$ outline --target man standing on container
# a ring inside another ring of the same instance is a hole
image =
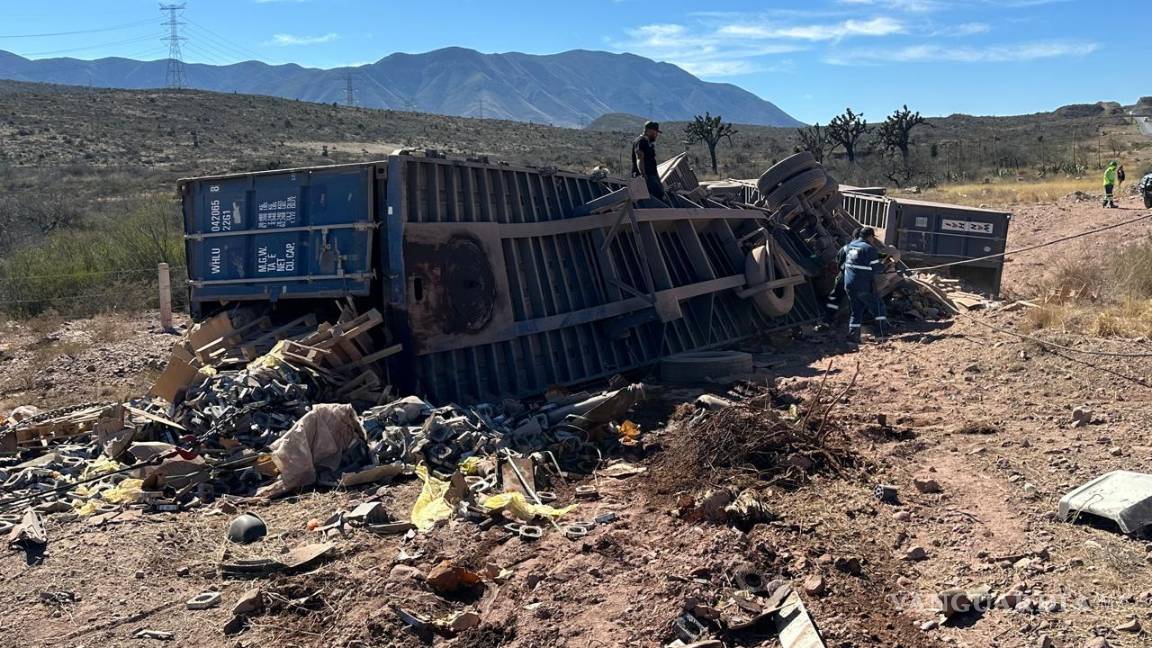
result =
[[[662,201],[665,197],[663,187],[658,174],[655,148],[654,143],[661,132],[658,123],[653,121],[647,121],[644,125],[644,132],[632,142],[632,177],[643,176],[649,193],[652,198]]]
[[[884,339],[887,335],[887,319],[884,304],[875,291],[875,275],[883,271],[884,265],[878,250],[880,243],[876,238],[874,229],[866,226],[860,230],[856,239],[844,247],[844,263],[842,267],[845,289],[851,305],[848,340],[857,344],[861,342],[861,330],[864,317],[870,312],[875,318],[877,339]]]
[[[1117,208],[1114,199],[1113,191],[1117,180],[1117,162],[1113,160],[1109,162],[1104,174],[1104,188],[1105,194],[1103,206],[1109,208]]]

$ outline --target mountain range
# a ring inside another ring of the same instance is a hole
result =
[[[227,65],[185,64],[185,87],[211,91],[266,95],[324,103],[345,103],[350,79],[356,105],[459,116],[494,118],[576,127],[584,127],[605,113],[629,113],[682,122],[708,110],[732,122],[776,126],[799,126],[803,125],[773,104],[733,84],[705,82],[676,66],[629,54],[576,50],[548,55],[513,53],[488,54],[454,46],[419,54],[394,53],[369,65],[328,69],[307,68],[296,64],[270,65],[256,60]],[[165,87],[168,60],[141,61],[117,57],[88,60],[70,58],[28,59],[0,49],[0,79],[110,88],[139,89]]]

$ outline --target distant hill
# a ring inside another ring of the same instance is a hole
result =
[[[370,65],[324,70],[294,65],[268,65],[257,60],[222,66],[199,64],[186,65],[187,86],[196,89],[266,95],[322,103],[345,102],[347,76],[351,76],[358,106],[461,116],[495,118],[582,128],[606,113],[652,114],[656,119],[685,120],[705,111],[718,112],[732,122],[776,126],[796,126],[802,124],[773,104],[735,85],[705,82],[674,65],[627,54],[577,50],[544,56],[518,53],[486,54],[463,48],[447,48],[420,54],[394,53]],[[167,60],[141,61],[122,58],[107,58],[89,61],[69,58],[31,60],[0,50],[0,79],[109,88],[146,89],[164,86]]]

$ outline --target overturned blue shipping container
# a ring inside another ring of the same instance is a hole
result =
[[[651,200],[642,184],[574,173],[402,152],[377,162],[182,180],[190,300],[197,317],[242,302],[262,301],[307,308],[330,298],[351,298],[385,313],[388,343],[401,343],[405,352],[388,360],[389,381],[401,391],[419,393],[440,402],[538,394],[553,385],[572,385],[649,365],[666,355],[725,346],[747,338],[817,319],[818,307],[803,264],[811,252],[785,228],[771,225],[764,210],[733,208],[671,192],[664,202]]]

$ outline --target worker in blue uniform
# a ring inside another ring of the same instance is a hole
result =
[[[864,227],[859,232],[857,238],[844,247],[844,260],[843,267],[845,291],[849,299],[851,311],[848,340],[854,343],[860,343],[861,329],[864,317],[870,312],[874,317],[876,325],[876,338],[882,339],[887,337],[887,320],[885,308],[875,289],[876,278],[885,268],[878,249],[882,246],[876,238],[874,228]]]
[[[843,269],[847,246],[843,246],[837,253],[835,261],[837,269],[837,274],[834,281],[834,285],[826,300],[824,316],[824,321],[816,327],[818,331],[826,330],[834,326],[839,316],[840,308],[845,296]],[[856,228],[853,233],[853,240],[859,236],[860,228]]]

